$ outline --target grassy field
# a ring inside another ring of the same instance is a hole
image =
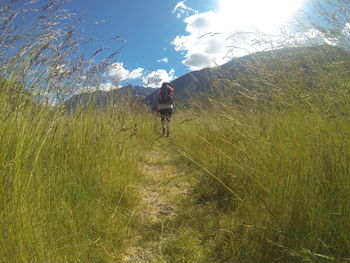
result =
[[[38,24],[22,29],[13,26],[21,10],[11,10],[14,0],[0,12],[0,24],[2,31],[0,49],[0,262],[121,262],[127,251],[154,251],[159,248],[159,255],[149,255],[155,262],[234,263],[350,262],[350,57],[347,51],[322,46],[310,57],[308,48],[283,57],[284,51],[273,51],[265,56],[257,55],[236,67],[235,80],[222,78],[212,79],[212,85],[202,94],[195,94],[196,98],[179,104],[172,123],[171,138],[160,138],[159,121],[143,106],[130,99],[104,108],[93,107],[67,112],[62,103],[71,96],[106,84],[103,78],[118,52],[113,53],[94,65],[94,58],[100,51],[87,58],[80,51],[79,46],[90,41],[82,36],[77,17],[61,7],[64,1],[55,1],[42,10]],[[164,214],[161,207],[170,208],[167,217],[158,216],[156,223],[138,217],[148,212]],[[155,171],[159,173],[147,180],[141,169],[148,158],[149,173]],[[142,203],[140,189],[144,189],[143,197],[148,196],[148,211]],[[181,192],[178,196],[173,193],[154,198],[172,189]],[[147,248],[146,240],[152,240],[152,246]],[[165,177],[157,182],[157,176]]]
[[[350,220],[350,171],[349,81],[329,75],[335,79],[321,80],[316,93],[310,89],[303,97],[301,89],[296,98],[296,87],[283,89],[273,93],[274,97],[260,96],[258,92],[242,93],[240,97],[221,96],[207,97],[204,105],[199,100],[192,102],[192,107],[176,114],[172,126],[171,148],[183,155],[183,161],[193,172],[187,174],[192,185],[175,217],[168,222],[168,230],[173,234],[162,245],[162,253],[167,262],[346,262],[350,260],[349,228]],[[3,82],[1,97],[0,142],[1,159],[0,182],[1,199],[0,206],[0,257],[2,262],[118,262],[135,234],[140,232],[138,219],[134,217],[141,198],[134,186],[142,184],[143,176],[139,167],[159,134],[159,122],[130,100],[114,108],[79,110],[68,114],[63,108],[37,104],[25,94],[14,95],[8,92],[8,82]],[[225,80],[227,88],[235,84]]]
[[[343,114],[329,115],[294,105],[285,108],[261,107],[259,111],[245,111],[234,106],[213,101],[209,111],[183,112],[178,114],[173,125],[173,147],[181,153],[193,170],[194,182],[190,200],[186,199],[176,218],[171,224],[178,234],[168,241],[162,250],[169,262],[231,262],[345,262],[349,256],[350,189],[349,170],[350,136],[349,117]],[[125,239],[131,238],[138,227],[132,209],[138,205],[138,195],[131,187],[143,180],[138,165],[157,134],[153,120],[132,112],[127,106],[103,111],[65,113],[58,109],[42,108],[29,103],[20,104],[14,111],[1,112],[1,174],[0,253],[2,262],[76,262],[113,262],[121,256]],[[347,108],[349,104],[344,101],[340,112],[349,112]]]
[[[80,32],[80,26],[76,15],[61,7],[64,1],[52,1],[42,8],[41,18],[19,27],[23,22],[28,10],[19,3],[16,7],[15,1],[10,1],[0,12],[0,25],[2,29],[0,48],[1,53],[0,88],[0,262],[115,262],[121,255],[124,240],[133,234],[131,228],[135,222],[132,211],[138,203],[139,198],[133,187],[140,179],[139,162],[145,147],[153,138],[152,121],[148,121],[130,100],[118,106],[101,109],[79,110],[69,113],[60,104],[66,99],[88,86],[97,86],[101,83],[100,76],[111,63],[115,54],[111,55],[100,63],[93,63],[81,53],[80,47],[86,39]],[[19,22],[15,19],[21,12],[23,21]],[[37,12],[36,8],[29,12]]]
[[[10,110],[3,95],[2,100],[0,127],[0,180],[0,262],[113,262],[121,253],[123,240],[132,235],[130,228],[133,224],[132,209],[138,202],[138,198],[131,186],[141,179],[138,164],[143,148],[153,137],[150,133],[152,129],[139,115],[131,113],[129,106],[98,111],[67,113],[60,109],[35,105],[27,101],[18,101],[17,106]]]
[[[315,86],[305,90],[304,85],[294,85],[302,78],[289,78],[281,73],[279,80],[285,86],[279,86],[278,90],[272,88],[269,96],[260,96],[258,92],[243,90],[239,97],[226,95],[221,97],[205,99],[205,103],[194,102],[193,110],[179,112],[175,125],[174,145],[193,168],[202,172],[202,176],[195,176],[196,182],[191,197],[192,203],[185,199],[182,213],[174,224],[174,229],[179,229],[178,237],[168,243],[169,262],[181,262],[179,254],[192,262],[350,262],[350,178],[350,122],[349,79],[338,77],[342,74],[339,70],[339,74],[319,74],[319,78],[313,79]],[[230,81],[225,81],[226,87],[230,85]],[[271,80],[267,77],[262,81],[267,82]]]
[[[251,68],[248,75],[242,75],[235,81],[214,79],[211,91],[187,103],[188,107],[175,113],[169,147],[183,156],[182,166],[186,164],[192,172],[186,173],[191,184],[189,194],[182,198],[184,203],[176,210],[176,216],[168,222],[166,231],[172,235],[162,245],[162,257],[168,262],[345,262],[350,261],[350,178],[350,122],[349,80],[346,73],[349,67],[336,63],[332,71],[321,68],[317,62],[312,70],[313,78],[298,71],[291,72],[289,62],[276,60],[264,66]],[[140,166],[160,134],[159,122],[140,105],[132,100],[102,109],[95,107],[68,112],[63,107],[37,102],[28,93],[16,88],[19,82],[1,81],[0,150],[0,189],[1,193],[0,212],[0,258],[2,262],[115,262],[121,259],[136,234],[142,234],[139,218],[135,217],[140,206],[140,194],[135,188],[144,181]],[[259,91],[259,84],[252,89],[244,88],[248,82],[264,83]],[[323,64],[327,62],[327,56],[319,57]],[[287,69],[273,72],[270,67]]]

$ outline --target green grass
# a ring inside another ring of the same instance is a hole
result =
[[[127,244],[127,240],[133,235],[133,226],[137,223],[133,213],[140,201],[135,186],[141,182],[142,176],[139,167],[144,152],[154,139],[152,118],[141,113],[148,112],[132,101],[119,102],[118,107],[78,109],[69,113],[60,104],[66,99],[90,87],[97,87],[106,80],[100,80],[114,60],[115,52],[102,61],[95,63],[81,51],[80,47],[86,39],[81,33],[77,16],[62,8],[63,1],[50,1],[43,6],[40,21],[34,19],[33,23],[22,27],[13,26],[16,16],[21,13],[25,16],[27,5],[15,7],[13,2],[6,6],[6,11],[1,13],[1,23],[4,33],[1,40],[0,106],[0,262],[115,262],[120,259]]]
[[[191,167],[192,172],[187,174],[192,185],[190,195],[184,197],[175,219],[170,221],[168,231],[173,235],[162,244],[163,257],[170,262],[348,262],[350,257],[350,178],[350,120],[349,81],[345,70],[336,69],[337,74],[326,73],[315,66],[312,83],[305,84],[301,75],[284,72],[269,74],[270,68],[250,69],[251,75],[237,78],[247,85],[265,76],[263,89],[240,89],[236,82],[218,79],[213,82],[211,97],[203,102],[198,99],[190,103],[191,107],[176,114],[172,126],[172,147],[182,154],[184,162]],[[5,80],[1,83],[0,152],[0,258],[2,262],[114,262],[119,260],[135,234],[140,232],[139,218],[134,216],[140,200],[135,186],[144,183],[139,165],[159,135],[159,122],[138,105],[130,101],[106,109],[90,108],[67,113],[63,108],[35,103],[31,95],[12,88],[11,82]],[[279,87],[272,85],[279,79]],[[262,92],[268,87],[270,93]]]
[[[327,84],[319,85],[317,92],[307,91],[307,96],[302,96],[302,89],[297,97],[295,85],[291,96],[288,89],[276,91],[273,97],[258,97],[255,93],[242,95],[238,101],[226,96],[207,100],[205,106],[197,101],[192,109],[178,113],[172,124],[172,147],[183,155],[183,162],[191,166],[192,172],[187,174],[192,185],[190,195],[182,197],[182,205],[177,211],[177,217],[169,222],[168,231],[173,235],[162,244],[163,257],[170,262],[347,262],[350,257],[349,225],[350,221],[350,140],[348,82],[334,79],[335,86],[331,88]],[[28,96],[14,96],[5,91],[1,93],[0,142],[0,189],[1,193],[0,212],[0,258],[2,262],[114,262],[119,260],[135,234],[140,232],[139,219],[133,216],[140,200],[134,186],[144,182],[138,166],[159,133],[159,120],[145,114],[130,102],[105,109],[78,110],[68,114],[62,108],[35,104]],[[230,88],[231,82],[226,80],[225,87]]]
[[[192,195],[192,205],[184,207],[183,212],[175,227],[185,226],[181,233],[192,232],[188,237],[195,243],[201,242],[202,247],[183,246],[181,238],[174,246],[186,250],[205,250],[205,257],[200,257],[197,262],[345,262],[350,260],[350,233],[348,227],[350,223],[350,135],[349,100],[347,95],[350,85],[344,84],[336,89],[331,87],[323,93],[314,94],[311,100],[288,99],[282,107],[280,96],[267,102],[258,98],[254,101],[235,104],[226,98],[212,100],[204,106],[197,107],[197,112],[181,112],[175,125],[174,144],[195,169],[202,171],[202,176],[198,177]]]
[[[132,211],[139,201],[133,186],[139,182],[141,176],[138,165],[144,146],[152,140],[152,127],[138,114],[125,107],[98,111],[82,111],[68,114],[61,110],[37,105],[24,101],[11,112],[9,107],[2,107],[0,130],[0,193],[0,262],[115,262],[123,250],[123,243],[132,233],[130,229],[134,222]]]
[[[161,245],[163,257],[169,262],[252,262],[256,263],[283,262],[350,262],[350,100],[349,57],[347,52],[324,46],[311,56],[307,48],[283,57],[284,50],[252,56],[250,61],[240,61],[240,65],[234,69],[236,80],[216,79],[205,93],[184,105],[188,106],[173,119],[171,141],[173,146],[183,157],[181,165],[187,164],[193,172],[186,172],[191,192],[184,196],[175,218],[167,222],[167,231],[171,234]],[[0,102],[0,262],[119,262],[133,239],[143,231],[135,209],[142,207],[135,186],[145,183],[139,167],[159,133],[159,122],[130,101],[104,109],[91,108],[68,113],[62,108],[48,105],[56,100],[60,102],[87,87],[97,87],[103,82],[110,65],[114,62],[116,53],[96,64],[92,62],[94,56],[85,58],[78,48],[89,39],[83,37],[75,15],[71,16],[61,8],[62,1],[51,1],[50,5],[42,9],[40,24],[17,30],[15,19],[22,9],[2,14],[1,25],[4,29],[1,45]],[[147,232],[142,238],[147,241]]]

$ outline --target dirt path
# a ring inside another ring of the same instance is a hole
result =
[[[168,139],[159,139],[154,145],[151,152],[147,155],[142,168],[147,181],[138,188],[142,199],[142,204],[136,216],[140,227],[137,234],[131,242],[131,244],[127,250],[122,262],[145,263],[166,262],[162,249],[162,246],[174,233],[167,229],[167,225],[176,217],[177,208],[176,204],[178,200],[186,195],[189,188],[189,184],[186,179],[186,171],[179,166],[179,155],[170,151]]]

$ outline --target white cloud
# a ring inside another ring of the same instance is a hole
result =
[[[113,82],[118,83],[124,80],[131,79],[136,79],[141,78],[143,73],[144,69],[140,67],[132,71],[125,69],[124,64],[121,62],[116,62],[118,63],[114,63],[111,65],[107,74],[113,81]]]
[[[204,13],[196,14],[183,19],[187,25],[186,28],[188,35],[178,36],[171,42],[176,51],[180,52],[184,55],[184,59],[182,62],[192,70],[200,69],[204,67],[213,66],[224,63],[231,58],[228,53],[233,56],[241,56],[247,53],[248,48],[250,53],[257,50],[250,48],[252,40],[248,33],[242,34],[234,38],[235,31],[224,27],[224,23],[218,13],[212,11]],[[235,47],[241,47],[236,49]]]
[[[175,50],[182,52],[184,56],[182,63],[187,66],[192,70],[197,70],[206,67],[212,67],[221,65],[235,57],[243,56],[254,52],[271,50],[289,46],[289,47],[298,46],[312,46],[326,44],[335,46],[340,45],[346,38],[346,30],[350,30],[345,27],[343,34],[345,38],[336,38],[327,36],[323,33],[315,29],[311,29],[305,32],[298,33],[272,34],[255,33],[245,32],[238,32],[230,35],[228,34],[209,34],[195,37],[195,35],[183,36],[175,38],[172,44],[175,46]],[[226,45],[221,44],[226,42]]]
[[[183,60],[183,63],[186,65],[190,66],[190,68],[195,69],[199,68],[203,68],[211,64],[212,62],[209,57],[209,56],[203,54],[197,53],[193,54],[187,55],[185,60]]]
[[[347,49],[348,50],[349,50],[350,36],[350,23],[346,23],[342,31],[342,36],[337,43],[338,45],[343,47]]]
[[[297,33],[290,37],[294,43],[294,45],[310,46],[311,45],[320,45],[324,44],[333,45],[333,46],[337,45],[338,40],[334,38],[328,37],[323,33],[318,30],[314,29],[311,29],[306,32],[298,33]]]
[[[112,78],[116,83],[118,83],[123,80],[127,79],[127,77],[129,73],[129,71],[125,69],[123,63],[119,63],[113,63],[110,67],[108,74],[108,76]]]
[[[109,82],[105,83],[102,83],[96,86],[86,86],[80,89],[75,92],[77,94],[85,93],[94,92],[99,90],[107,92],[112,90],[120,88],[120,86],[114,84]]]
[[[159,62],[168,63],[169,61],[169,60],[166,56],[165,58],[159,59],[156,61]]]
[[[186,30],[187,34],[177,36],[173,39],[172,44],[176,51],[180,52],[184,57],[182,63],[192,70],[196,70],[205,67],[209,67],[222,64],[228,61],[234,57],[239,57],[254,52],[270,49],[272,45],[279,44],[269,41],[281,32],[282,25],[291,15],[301,7],[304,0],[288,0],[284,1],[276,0],[247,0],[243,1],[223,0],[219,0],[219,7],[218,11],[212,11],[188,15],[182,20],[186,25]],[[188,8],[184,2],[179,2],[174,9],[174,12]]]
[[[144,69],[140,67],[134,70],[130,71],[127,77],[129,79],[136,79],[141,78],[144,70]]]
[[[101,84],[98,86],[99,90],[106,91],[115,90],[113,89],[117,89],[120,87],[118,86],[117,86],[111,83],[105,83]]]
[[[59,101],[58,100],[57,95],[55,92],[44,90],[34,90],[33,92],[33,96],[34,94],[38,100],[39,99],[41,103],[42,103],[49,106],[55,106],[57,105]]]
[[[193,14],[197,14],[198,12],[198,11],[193,9],[189,7],[185,4],[186,0],[180,2],[178,2],[174,8],[172,12],[172,13],[176,14],[177,18],[180,18],[184,16],[188,16]]]
[[[107,72],[104,76],[100,81],[100,84],[96,85],[93,84],[89,86],[85,86],[78,90],[76,93],[81,93],[98,91],[99,90],[104,91],[108,91],[120,88],[121,87],[120,82],[123,81],[131,79],[141,79],[144,71],[144,69],[140,67],[133,70],[129,70],[125,69],[124,64],[121,62],[116,62],[118,63],[113,63],[109,68]],[[86,80],[86,76],[83,77],[82,81]]]
[[[349,38],[350,36],[350,23],[346,23],[342,31],[342,35],[343,34],[345,38]]]
[[[176,70],[172,69],[168,72],[166,70],[162,69],[160,69],[151,72],[145,76],[142,80],[145,86],[155,88],[159,87],[163,82],[168,82],[172,81],[175,77],[175,71]]]

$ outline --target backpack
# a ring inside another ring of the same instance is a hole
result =
[[[161,104],[172,104],[174,101],[175,97],[174,93],[174,89],[169,85],[171,84],[163,84],[159,91],[158,103]]]

